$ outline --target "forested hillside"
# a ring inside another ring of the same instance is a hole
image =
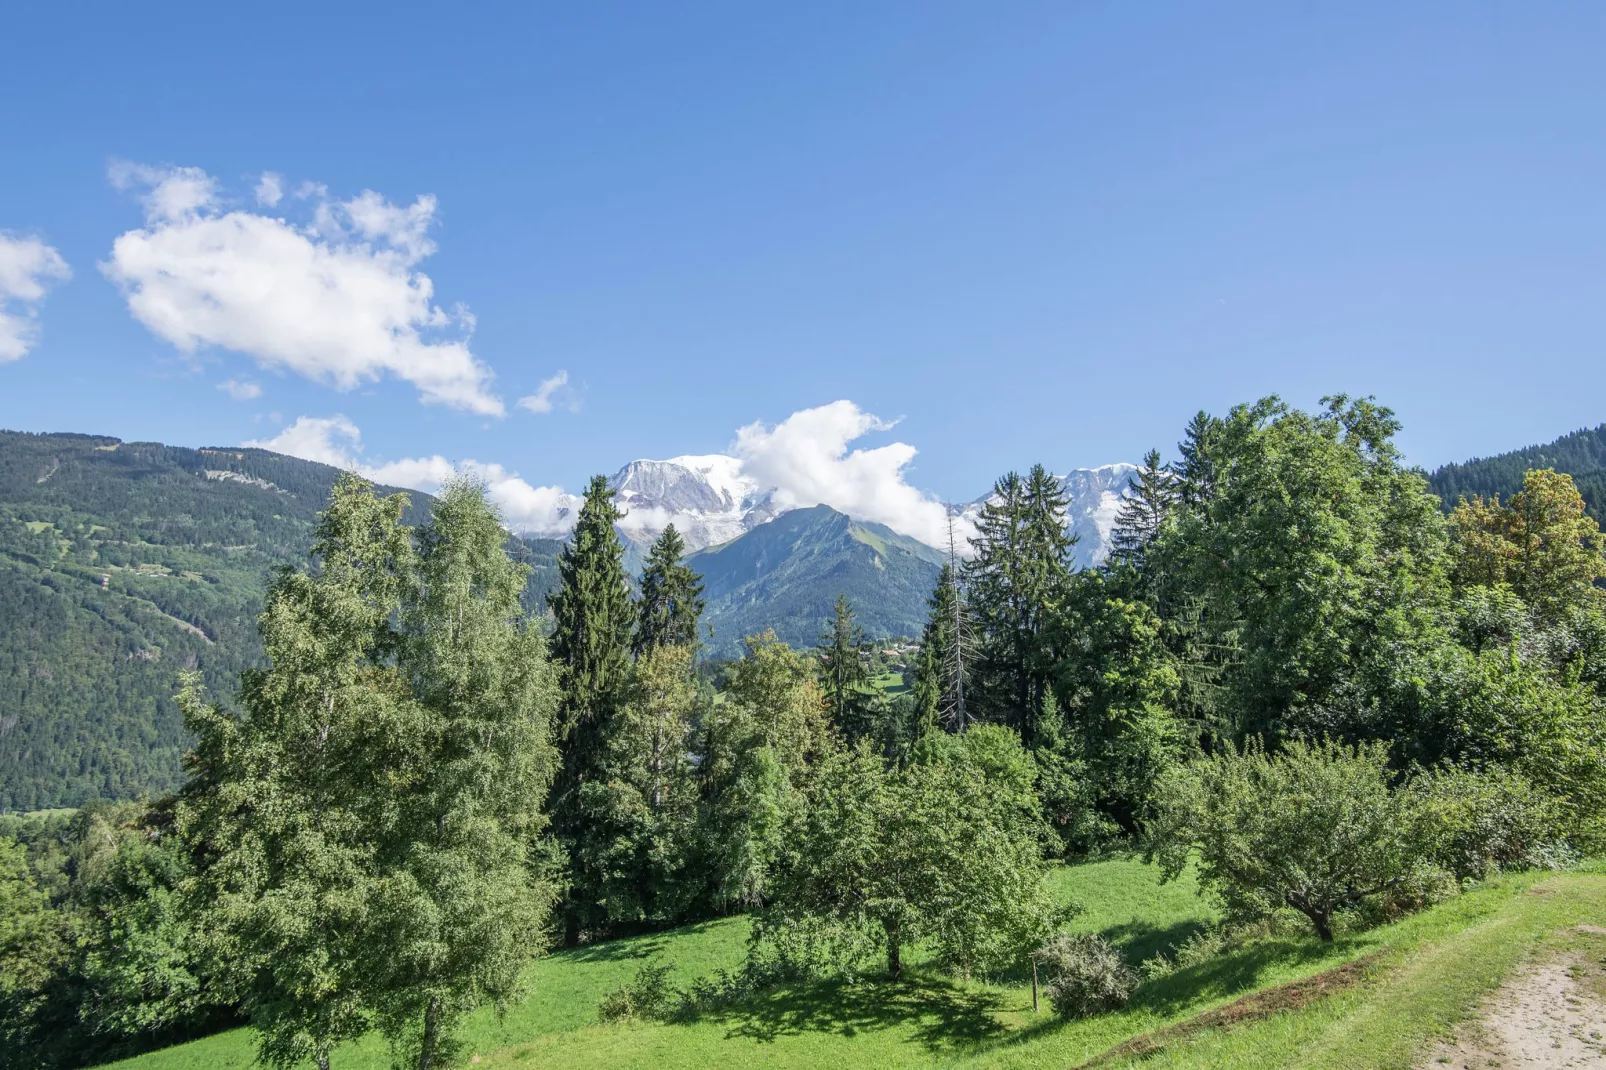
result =
[[[1496,494],[1505,499],[1521,490],[1525,473],[1531,469],[1551,468],[1571,476],[1586,504],[1589,515],[1599,522],[1606,518],[1606,439],[1606,423],[1591,429],[1582,429],[1563,436],[1548,444],[1533,446],[1494,456],[1441,467],[1429,476],[1431,486],[1450,509],[1461,496],[1481,495],[1486,498]]]
[[[945,554],[879,524],[858,522],[824,505],[788,512],[733,541],[692,555],[687,563],[704,577],[708,617],[715,631],[708,645],[719,654],[739,654],[743,637],[772,627],[781,639],[796,646],[811,646],[831,614],[836,596],[844,593],[852,602],[867,636],[876,637],[918,634],[926,619],[927,601]]]
[[[0,809],[44,808],[167,790],[179,783],[181,754],[187,744],[174,695],[180,670],[199,669],[213,694],[232,695],[240,669],[261,659],[255,623],[270,574],[281,566],[306,564],[314,521],[340,472],[334,468],[255,449],[189,449],[85,435],[0,433]],[[525,598],[536,607],[555,580],[554,543],[512,540],[513,552],[536,568]],[[409,519],[424,516],[429,497],[413,492]]]

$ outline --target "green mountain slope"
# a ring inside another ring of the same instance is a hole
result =
[[[795,645],[814,645],[839,593],[848,595],[868,636],[918,635],[925,622],[926,603],[944,558],[941,552],[878,524],[858,522],[825,506],[788,512],[730,542],[695,553],[687,562],[704,576],[708,610],[705,619],[715,629],[709,649],[724,656],[740,652],[742,638],[772,626],[782,639]]]
[[[76,805],[94,797],[123,798],[176,786],[186,740],[174,695],[180,670],[198,668],[215,696],[232,697],[240,670],[261,657],[254,626],[267,582],[276,568],[305,564],[315,518],[340,471],[331,467],[253,449],[195,450],[84,435],[0,433],[0,810]],[[538,607],[556,578],[554,542],[512,540],[514,551],[536,567],[526,601]],[[423,519],[430,499],[413,492],[409,523]]]
[[[1595,428],[1576,431],[1547,444],[1529,447],[1494,456],[1441,467],[1429,476],[1430,484],[1449,508],[1462,496],[1498,494],[1504,499],[1521,490],[1524,474],[1530,469],[1552,468],[1572,476],[1586,503],[1590,515],[1606,527],[1606,423]]]

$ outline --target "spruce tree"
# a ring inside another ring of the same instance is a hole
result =
[[[567,943],[576,944],[583,930],[601,923],[606,916],[599,904],[601,875],[588,868],[584,860],[597,854],[580,842],[589,833],[580,798],[583,784],[604,775],[606,741],[616,710],[625,697],[631,670],[630,649],[635,617],[616,524],[621,516],[606,478],[598,475],[590,481],[572,538],[559,557],[560,586],[548,599],[556,623],[550,646],[561,677],[560,736],[561,769],[552,805],[554,828],[571,857],[570,884],[564,906]]]
[[[965,565],[972,608],[978,624],[978,654],[975,687],[976,707],[989,718],[1015,726],[1029,746],[1033,743],[1036,722],[1052,670],[1052,656],[1047,647],[1047,625],[1071,575],[1070,552],[1076,540],[1064,527],[1067,500],[1058,480],[1037,464],[1025,479],[1011,472],[996,482],[993,496],[983,505],[972,544],[976,555]]]
[[[653,645],[638,662],[629,695],[616,714],[605,746],[605,775],[584,783],[580,799],[590,827],[580,843],[582,867],[600,875],[599,898],[610,924],[671,923],[681,919],[704,889],[704,876],[693,869],[698,798],[692,762],[692,726],[703,712],[693,673],[695,650],[689,645]]]
[[[637,659],[657,645],[696,647],[699,641],[698,626],[705,604],[701,577],[682,561],[686,544],[671,523],[651,546],[641,578],[634,651]]]
[[[1215,453],[1224,432],[1224,421],[1201,410],[1191,419],[1184,432],[1184,438],[1178,448],[1180,458],[1174,469],[1177,480],[1176,493],[1180,502],[1189,507],[1198,508],[1206,504],[1215,493],[1217,478]]]
[[[1129,483],[1128,492],[1123,498],[1112,533],[1111,565],[1128,565],[1141,571],[1146,563],[1146,550],[1159,535],[1176,497],[1175,479],[1161,464],[1159,450],[1149,450],[1136,474]]]
[[[873,697],[869,677],[861,655],[865,645],[861,627],[856,624],[851,604],[844,594],[839,594],[834,605],[833,617],[819,638],[816,650],[820,668],[821,687],[831,722],[848,740],[856,740],[873,733]]]
[[[964,727],[959,718],[960,695],[969,682],[968,619],[953,565],[945,564],[941,569],[937,583],[928,599],[929,614],[915,663],[913,692],[915,732],[921,735],[940,726],[960,732]]]

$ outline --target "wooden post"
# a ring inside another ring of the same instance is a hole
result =
[[[1034,955],[1032,959],[1032,1001],[1034,1014],[1038,1013],[1039,1008],[1038,985],[1038,971],[1037,962]]]

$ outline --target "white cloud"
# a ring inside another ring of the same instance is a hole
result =
[[[250,400],[260,397],[262,393],[261,387],[257,383],[246,380],[231,378],[218,384],[217,388],[236,400]]]
[[[486,415],[503,415],[504,403],[491,389],[492,372],[469,351],[472,317],[460,307],[449,312],[434,303],[434,282],[414,267],[436,249],[426,235],[436,212],[435,198],[421,195],[412,205],[396,206],[369,190],[346,202],[329,200],[323,187],[305,183],[298,194],[317,202],[304,225],[224,205],[216,181],[197,168],[158,169],[123,163],[112,168],[112,181],[122,189],[143,189],[146,225],[118,236],[102,271],[123,289],[131,313],[152,332],[187,353],[212,345],[248,354],[265,368],[283,368],[346,391],[389,374],[414,384],[423,400]],[[280,178],[264,175],[255,192],[282,196]]]
[[[439,455],[372,464],[363,461],[360,430],[344,415],[322,418],[303,416],[272,438],[245,442],[244,446],[261,448],[357,472],[376,483],[434,493],[454,474],[471,474],[486,482],[488,499],[499,508],[505,524],[515,532],[553,537],[566,535],[573,526],[580,500],[557,487],[536,487],[497,464],[468,460],[453,462]]]
[[[554,406],[554,395],[568,384],[568,374],[566,370],[560,370],[557,374],[542,381],[535,394],[523,397],[518,400],[518,405],[534,413],[543,414],[551,412]]]
[[[273,172],[263,172],[254,190],[255,198],[258,204],[270,208],[276,206],[284,196],[283,181],[283,175]]]
[[[742,473],[762,486],[773,487],[775,504],[787,509],[825,504],[857,519],[877,522],[934,546],[947,545],[947,511],[941,502],[906,483],[905,470],[918,451],[909,444],[897,442],[871,449],[848,450],[848,444],[871,432],[890,430],[893,426],[844,399],[816,408],[801,410],[770,429],[758,421],[739,430],[732,450],[742,461]],[[954,531],[960,540],[970,533],[967,525]]]
[[[738,430],[731,457],[680,458],[683,463],[701,462],[718,467],[717,483],[738,487],[737,499],[767,490],[780,510],[825,504],[856,519],[880,523],[936,547],[947,547],[948,515],[942,502],[908,484],[906,469],[918,451],[901,441],[870,449],[848,449],[851,443],[871,432],[890,430],[893,425],[845,400],[797,412],[772,428],[756,422]],[[581,499],[558,486],[534,486],[499,464],[468,460],[452,461],[438,454],[383,462],[365,460],[358,428],[342,415],[323,418],[303,416],[272,438],[244,443],[353,470],[376,482],[434,493],[454,473],[471,473],[486,482],[490,499],[500,508],[509,529],[526,534],[564,536],[573,526]],[[623,525],[630,531],[654,534],[671,520],[683,527],[691,518],[633,504]],[[962,551],[974,529],[968,519],[955,518],[954,534]],[[734,537],[742,528],[740,509],[724,518],[735,526],[719,538]]]
[[[338,414],[329,418],[301,417],[271,439],[247,441],[241,444],[246,447],[255,447],[345,469],[355,469],[359,465],[355,454],[361,450],[359,429],[345,416]]]
[[[12,237],[0,232],[0,364],[22,358],[32,347],[38,334],[37,306],[44,298],[49,281],[70,279],[72,272],[57,250],[34,237]]]

